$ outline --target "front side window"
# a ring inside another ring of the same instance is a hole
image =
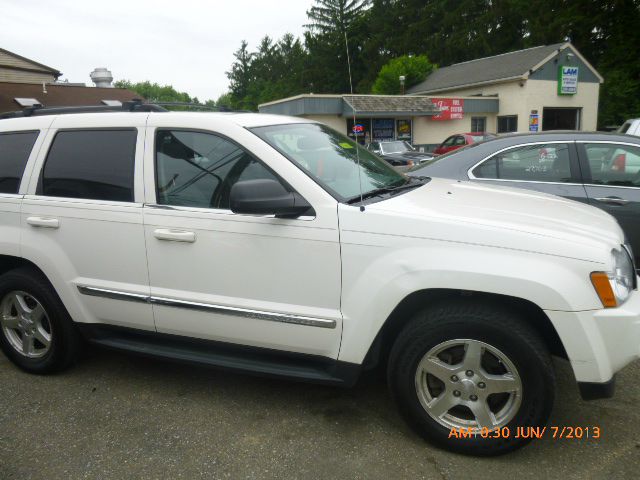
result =
[[[195,131],[169,130],[158,130],[156,134],[156,184],[158,204],[201,208],[230,209],[230,188],[238,181],[258,179],[269,179],[280,181],[268,168],[236,144],[218,135]]]
[[[455,136],[452,136],[448,138],[442,143],[442,146],[447,147],[452,146],[454,145],[456,140],[459,137]]]
[[[11,194],[17,194],[24,170],[34,144],[38,136],[38,132],[16,132],[12,133],[4,133],[0,134],[0,193]]]
[[[38,189],[38,194],[47,196],[111,201],[130,202],[134,201],[134,173],[137,130],[113,130],[87,130],[61,131],[56,134],[45,162]]]
[[[461,136],[457,136],[455,139],[454,145],[457,146],[462,146],[466,145],[466,141],[465,137]]]
[[[385,161],[375,156],[349,139],[323,125],[300,123],[252,128],[253,132],[293,162],[336,198],[340,201],[355,200],[361,193],[366,194],[382,188],[396,187],[406,184],[409,179],[396,171]]]
[[[640,187],[640,147],[634,146],[615,144],[585,144],[585,149],[591,172],[591,183],[596,184],[620,186]]]
[[[472,172],[476,178],[551,182],[571,182],[569,144],[538,144],[514,148],[497,154],[475,168]]]

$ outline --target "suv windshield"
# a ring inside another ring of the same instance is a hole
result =
[[[413,151],[413,148],[407,143],[403,141],[395,141],[391,142],[381,142],[380,146],[383,154],[402,153],[408,151]]]
[[[287,124],[252,128],[251,131],[288,158],[310,176],[337,199],[342,202],[349,202],[360,198],[361,192],[365,198],[378,191],[400,187],[411,182],[408,178],[394,170],[389,164],[346,137],[326,126],[318,124]]]

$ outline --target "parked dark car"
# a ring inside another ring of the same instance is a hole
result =
[[[437,155],[445,154],[471,144],[490,139],[495,137],[495,135],[487,132],[476,132],[474,133],[463,133],[452,135],[449,137],[436,148],[433,153]]]
[[[636,264],[640,264],[640,155],[640,139],[629,135],[580,132],[554,132],[510,135],[475,144],[449,154],[438,157],[427,164],[410,170],[408,175],[439,177],[496,185],[519,187],[553,194],[590,204],[605,210],[616,218],[626,234],[635,253]]]
[[[426,161],[435,158],[433,154],[418,151],[406,141],[389,141],[371,142],[366,148],[376,154],[388,162],[393,166],[399,168],[410,168]]]

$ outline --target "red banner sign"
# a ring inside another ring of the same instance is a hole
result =
[[[448,120],[463,119],[464,99],[433,99],[433,103],[440,109],[440,113],[431,117],[434,120],[442,121],[443,120]]]

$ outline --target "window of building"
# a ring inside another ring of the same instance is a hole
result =
[[[590,166],[592,180],[591,183],[604,185],[640,187],[640,148],[627,145],[611,144],[585,144],[586,155]]]
[[[269,179],[280,181],[269,169],[236,144],[220,136],[202,132],[175,130],[158,130],[156,137],[156,176],[157,200],[158,204],[203,208],[230,209],[230,188],[238,181],[257,179]]]
[[[38,136],[38,132],[17,132],[15,133],[6,133],[0,134],[0,193],[17,194],[24,170],[34,144]]]
[[[471,117],[471,132],[485,132],[486,130],[486,117]]]
[[[473,170],[473,175],[477,178],[543,182],[571,182],[569,146],[566,144],[539,144],[514,148],[500,153],[487,160]]]
[[[128,202],[133,201],[135,154],[137,130],[87,130],[61,131],[57,133],[48,154],[42,173],[38,193],[47,196]]]
[[[508,115],[506,116],[497,116],[497,133],[502,133],[517,132],[517,125],[518,115]]]

